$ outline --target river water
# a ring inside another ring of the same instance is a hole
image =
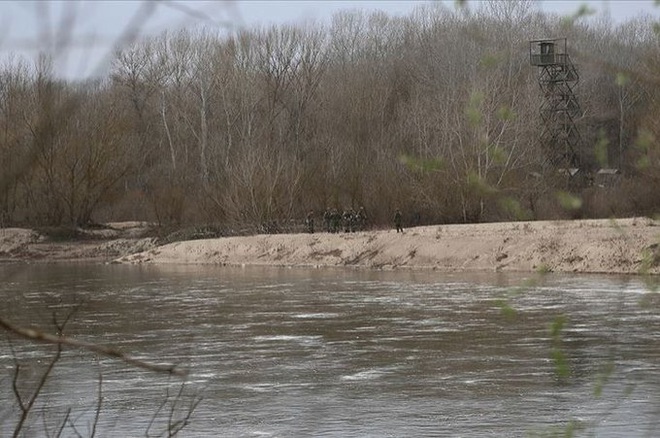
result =
[[[179,436],[269,437],[546,436],[573,430],[577,436],[654,436],[660,422],[660,299],[634,277],[583,276],[547,276],[540,278],[498,274],[442,274],[431,272],[391,272],[262,268],[53,265],[15,266],[0,266],[2,315],[14,323],[53,331],[53,314],[61,322],[72,309],[77,309],[64,330],[69,336],[118,348],[127,354],[149,362],[176,363],[190,371],[184,380],[140,369],[75,348],[66,348],[28,417],[25,436],[51,436],[64,421],[63,436],[90,436],[101,389],[102,402],[96,428],[96,436],[155,436],[185,418],[195,400],[202,398]],[[53,353],[53,348],[4,336],[0,338],[0,436],[11,436],[19,415],[12,386],[16,362],[20,363],[17,387],[26,401]]]

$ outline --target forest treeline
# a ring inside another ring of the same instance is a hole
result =
[[[215,224],[226,227],[302,221],[308,211],[365,207],[372,226],[388,225],[396,208],[425,224],[567,217],[606,217],[660,212],[660,50],[658,24],[648,17],[617,25],[602,19],[567,18],[540,13],[532,2],[492,2],[475,9],[446,9],[440,4],[420,7],[404,18],[349,10],[335,15],[330,24],[285,25],[226,33],[204,29],[165,33],[118,50],[106,78],[80,82],[57,80],[46,56],[35,62],[5,62],[0,72],[0,219],[2,226],[84,225],[104,221],[147,220],[169,225]],[[581,74],[577,93],[583,114],[577,121],[582,140],[578,153],[585,169],[616,168],[623,172],[616,182],[571,189],[563,175],[547,164],[548,148],[539,141],[543,127],[539,112],[543,97],[529,56],[530,40],[548,37],[568,38],[568,52]]]

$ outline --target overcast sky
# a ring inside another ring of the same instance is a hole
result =
[[[8,52],[33,57],[38,49],[54,44],[57,29],[73,29],[73,41],[83,46],[67,52],[70,56],[58,60],[58,71],[62,76],[70,78],[82,78],[93,73],[105,54],[110,52],[112,44],[142,8],[154,8],[148,12],[148,19],[141,27],[142,33],[155,34],[202,22],[209,26],[227,27],[236,26],[248,27],[260,24],[275,24],[313,20],[328,22],[335,12],[346,9],[382,10],[390,14],[406,15],[418,5],[430,2],[421,0],[393,0],[323,1],[319,0],[271,1],[246,0],[236,1],[195,1],[189,0],[168,2],[110,1],[0,1],[0,57],[6,61]],[[654,0],[604,0],[570,1],[545,0],[537,2],[543,11],[565,14],[572,14],[583,4],[587,4],[598,14],[609,13],[613,20],[621,22],[644,13],[650,14],[660,20],[660,6],[656,6]],[[443,0],[447,7],[454,8],[456,3],[451,0]],[[476,7],[477,0],[467,1],[468,7]],[[71,22],[64,22],[62,17],[72,17],[76,19]],[[63,41],[67,47],[71,47],[71,42]]]

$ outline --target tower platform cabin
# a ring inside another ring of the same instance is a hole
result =
[[[579,77],[577,70],[573,64],[567,51],[567,38],[557,38],[555,39],[548,39],[534,40],[530,41],[530,65],[540,67],[541,75],[547,70],[548,75],[547,80],[578,81]]]

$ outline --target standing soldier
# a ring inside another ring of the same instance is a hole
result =
[[[351,208],[349,208],[349,232],[353,232],[357,231],[357,215],[355,211]]]
[[[361,206],[358,211],[356,216],[358,217],[356,219],[357,223],[357,227],[359,231],[364,231],[366,227],[366,221],[367,219],[365,210],[363,206]]]
[[[336,208],[333,208],[331,215],[331,223],[332,231],[333,233],[337,233],[339,231],[341,219],[341,215]]]
[[[323,217],[324,228],[325,232],[331,232],[331,211],[329,207],[328,206],[324,212]]]
[[[399,209],[396,209],[394,217],[394,221],[397,233],[401,232],[402,233],[403,233],[402,222],[402,217],[401,213]]]
[[[352,212],[350,208],[349,209],[345,209],[342,216],[343,222],[344,232],[351,232]]]
[[[306,224],[308,233],[313,234],[314,232],[314,219],[313,214],[314,214],[312,210],[310,210],[306,217],[305,224]]]

